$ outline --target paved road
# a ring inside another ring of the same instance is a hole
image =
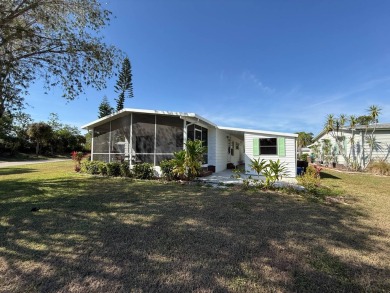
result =
[[[48,163],[66,161],[71,159],[49,159],[47,160],[38,160],[26,161],[22,161],[8,162],[0,161],[0,168],[2,168],[14,166],[26,165],[33,164]]]

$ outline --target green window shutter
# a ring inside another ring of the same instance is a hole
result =
[[[260,146],[259,138],[253,138],[253,156],[259,156],[260,154],[260,150],[259,146]]]
[[[287,156],[286,155],[285,139],[284,137],[280,137],[277,139],[278,149],[278,156],[283,157]]]

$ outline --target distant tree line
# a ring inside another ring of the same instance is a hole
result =
[[[0,119],[0,154],[5,155],[13,155],[19,153],[31,153],[49,155],[64,154],[68,154],[72,151],[86,151],[90,150],[90,134],[82,135],[77,127],[67,124],[61,123],[56,113],[51,113],[48,120],[44,122],[34,122],[30,115],[19,111],[15,113],[11,114],[7,111]]]

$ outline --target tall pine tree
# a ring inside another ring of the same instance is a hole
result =
[[[115,92],[119,93],[118,99],[116,99],[117,104],[116,111],[120,111],[124,108],[124,104],[125,98],[132,98],[133,96],[133,92],[132,77],[130,60],[126,57],[123,62],[121,72],[120,72],[118,80],[115,86]]]
[[[100,105],[99,104],[99,109],[98,118],[101,118],[106,116],[112,114],[114,110],[109,103],[107,98],[108,97],[104,96],[102,101]]]

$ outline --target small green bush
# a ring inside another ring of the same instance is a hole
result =
[[[86,162],[82,162],[81,167],[81,172],[91,174],[93,175],[100,174],[100,171],[99,166],[104,162],[96,161],[84,161]]]
[[[108,176],[117,177],[121,175],[120,167],[120,163],[118,162],[111,162],[106,164],[107,168],[107,174]]]
[[[390,163],[389,163],[385,161],[374,161],[370,163],[368,167],[368,170],[372,173],[380,175],[390,175]]]
[[[120,176],[125,177],[131,177],[131,172],[129,167],[129,163],[127,162],[123,162],[121,163],[120,164]]]
[[[102,176],[107,176],[107,163],[103,162],[98,162],[100,163],[98,167],[99,171],[99,174],[104,175]]]
[[[135,177],[135,178],[140,179],[153,179],[154,175],[154,172],[153,167],[151,164],[147,163],[141,163],[143,164],[138,164],[134,166],[132,170]]]
[[[297,180],[299,184],[303,186],[307,189],[309,190],[313,190],[319,187],[321,182],[320,183],[320,178],[318,170],[313,166],[311,165],[306,168],[306,172],[302,175],[297,177]]]
[[[272,186],[275,182],[280,180],[287,175],[287,166],[285,162],[281,162],[279,159],[275,161],[269,159],[269,162],[265,169],[262,172],[265,177],[265,181],[264,186],[268,188]]]
[[[174,171],[173,171],[176,166],[176,161],[173,159],[169,160],[164,160],[160,162],[160,166],[162,173],[163,178],[164,178],[167,180],[173,180],[177,179],[177,177],[174,173]]]

